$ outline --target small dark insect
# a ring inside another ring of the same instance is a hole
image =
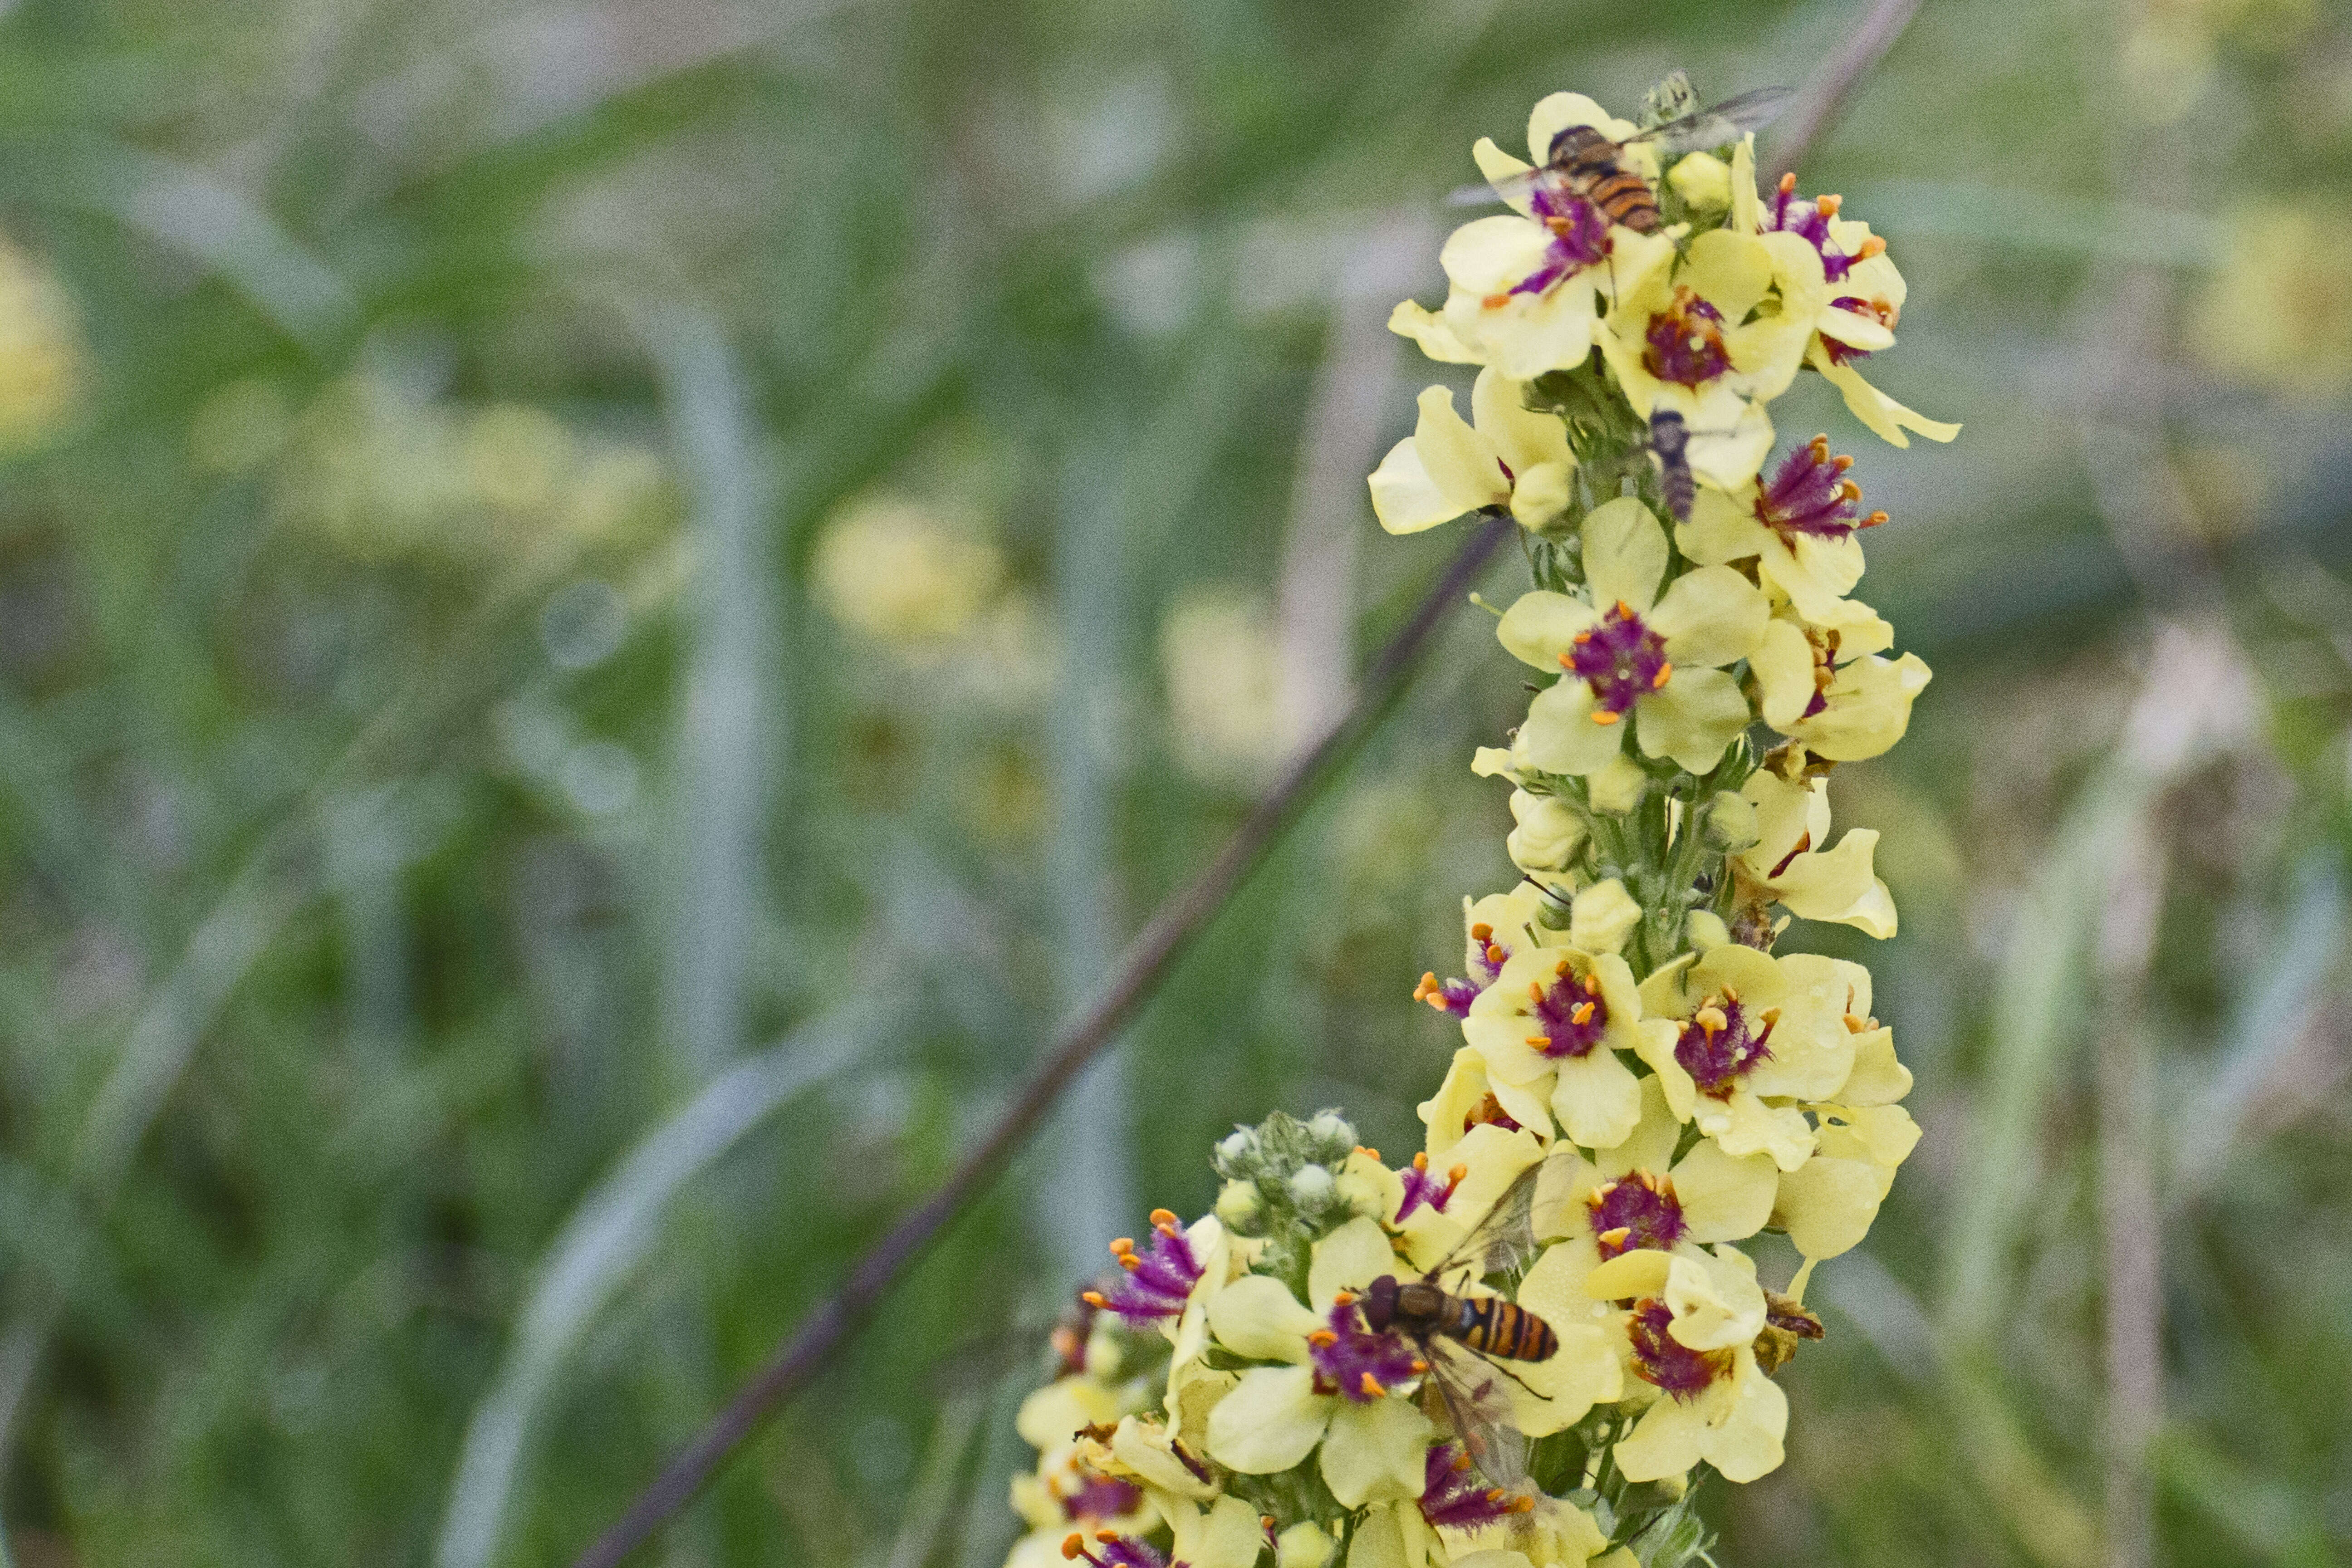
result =
[[[1686,457],[1690,433],[1681,415],[1671,410],[1658,409],[1651,416],[1649,446],[1660,467],[1662,491],[1669,510],[1678,521],[1688,521],[1696,498],[1696,482]]]
[[[1599,209],[1609,221],[1644,234],[1656,230],[1663,221],[1654,193],[1644,177],[1623,167],[1620,157],[1625,147],[1647,142],[1664,156],[1724,145],[1774,120],[1792,96],[1789,89],[1776,87],[1757,89],[1642,132],[1622,142],[1613,142],[1591,125],[1570,127],[1554,137],[1544,163],[1491,186],[1466,187],[1452,199],[1468,205],[1542,194],[1549,198],[1533,204],[1547,214],[1566,205],[1561,197],[1575,196]]]

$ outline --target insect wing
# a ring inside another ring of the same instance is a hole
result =
[[[1481,1219],[1424,1278],[1433,1282],[1465,1270],[1468,1281],[1481,1281],[1488,1275],[1518,1268],[1530,1261],[1539,1247],[1534,1223],[1536,1203],[1544,1173],[1559,1156],[1552,1155],[1527,1168],[1502,1193]]]
[[[1533,1491],[1528,1465],[1528,1441],[1516,1427],[1511,1401],[1499,1371],[1474,1352],[1433,1335],[1426,1343],[1431,1368],[1428,1383],[1437,1390],[1448,1420],[1472,1460],[1492,1484],[1510,1490]]]
[[[1663,156],[1717,147],[1734,142],[1776,119],[1794,95],[1788,88],[1773,87],[1756,89],[1637,134],[1628,141],[1653,143]]]
[[[1499,202],[1513,202],[1529,197],[1555,171],[1548,166],[1536,166],[1479,183],[1457,187],[1446,197],[1448,205],[1465,206],[1485,205]]]

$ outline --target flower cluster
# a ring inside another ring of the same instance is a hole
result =
[[[1705,1553],[1691,1489],[1708,1471],[1746,1483],[1780,1465],[1789,1405],[1774,1377],[1822,1327],[1801,1303],[1813,1268],[1861,1241],[1919,1133],[1901,1103],[1910,1086],[1860,963],[1774,948],[1792,919],[1838,922],[1885,938],[1897,921],[1867,829],[1832,839],[1828,775],[1898,741],[1929,671],[1853,594],[1864,570],[1861,531],[1885,522],[1823,437],[1773,456],[1772,403],[1811,371],[1889,443],[1954,435],[1875,389],[1864,363],[1892,347],[1905,289],[1885,243],[1832,196],[1757,189],[1751,141],[1691,152],[1566,92],[1536,106],[1527,165],[1482,141],[1475,157],[1511,212],[1470,222],[1445,244],[1444,306],[1400,305],[1391,323],[1438,360],[1477,366],[1465,421],[1444,386],[1422,394],[1418,426],[1370,479],[1378,517],[1398,533],[1478,512],[1520,524],[1535,584],[1499,616],[1501,646],[1539,675],[1523,723],[1471,765],[1509,782],[1516,887],[1465,902],[1462,973],[1426,973],[1412,994],[1461,1031],[1449,1071],[1422,1107],[1423,1147],[1391,1166],[1336,1113],[1274,1118],[1218,1145],[1215,1210],[1189,1226],[1160,1212],[1150,1244],[1114,1243],[1121,1278],[1083,1298],[1098,1324],[1084,1353],[1023,1415],[1041,1463],[1015,1497],[1038,1531],[1017,1552],[1107,1564],[1285,1568],[1680,1564]],[[1744,1242],[1781,1232],[1802,1261],[1775,1289]],[[1656,126],[1689,99],[1670,80],[1644,114]],[[1603,181],[1591,172],[1594,132],[1616,160]]]

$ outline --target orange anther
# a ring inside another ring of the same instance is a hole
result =
[[[1117,1261],[1123,1269],[1129,1272],[1135,1272],[1140,1268],[1142,1260],[1131,1252],[1117,1255]]]
[[[1727,1027],[1728,1018],[1723,1010],[1714,1006],[1705,1006],[1698,1010],[1694,1020],[1706,1036],[1711,1037]]]
[[[1605,1246],[1613,1247],[1622,1247],[1630,1235],[1630,1226],[1621,1226],[1599,1234],[1595,1239]]]
[[[1653,689],[1662,689],[1667,682],[1670,678],[1673,668],[1671,662],[1663,662],[1653,680]]]
[[[1499,965],[1507,956],[1504,949],[1499,944],[1490,943],[1484,949],[1484,955],[1488,963]]]
[[[1603,709],[1596,709],[1592,715],[1592,721],[1602,726],[1616,724],[1622,716],[1618,712]]]
[[[1854,464],[1854,459],[1849,455],[1839,455],[1832,460],[1832,465],[1838,472],[1843,473],[1850,469]]]
[[[1510,293],[1507,291],[1489,295],[1483,298],[1481,301],[1482,308],[1487,310],[1497,310],[1507,304],[1512,297]]]
[[[1528,989],[1531,1002],[1540,1005],[1544,999],[1544,991],[1540,983],[1530,981]]]
[[[1376,1162],[1380,1161],[1380,1152],[1375,1148],[1360,1145],[1356,1148],[1355,1152]]]
[[[1081,1533],[1074,1532],[1066,1538],[1061,1546],[1061,1554],[1066,1560],[1076,1560],[1084,1551],[1084,1539]]]
[[[1457,1186],[1466,1176],[1469,1168],[1464,1163],[1456,1163],[1450,1168],[1448,1174],[1449,1183]]]
[[[1839,492],[1844,500],[1850,502],[1858,501],[1862,495],[1861,488],[1854,480],[1845,480],[1839,485]]]
[[[1343,1307],[1352,1305],[1357,1299],[1356,1292],[1343,1289],[1334,1293],[1333,1304]]]
[[[1458,1452],[1451,1462],[1450,1468],[1457,1472],[1465,1471],[1470,1468],[1472,1461],[1467,1451]]]
[[[1556,963],[1554,971],[1556,977],[1564,977],[1569,973],[1570,966],[1569,961],[1563,958]]]
[[[1328,1328],[1322,1328],[1312,1331],[1307,1335],[1307,1342],[1319,1348],[1335,1344],[1338,1337],[1335,1331]]]
[[[1796,184],[1796,177],[1793,172],[1785,173],[1780,176],[1778,187],[1780,192],[1785,195],[1793,193]]]
[[[1840,211],[1843,202],[1842,195],[1835,194],[1824,194],[1814,198],[1816,208],[1824,216],[1834,216]]]
[[[1875,510],[1857,522],[1855,526],[1859,528],[1866,528],[1878,526],[1888,521],[1888,513],[1882,510]]]
[[[1620,616],[1626,619],[1633,618],[1635,613],[1625,600],[1620,598],[1615,603],[1614,608]]]
[[[1425,1173],[1428,1165],[1428,1156],[1426,1152],[1415,1153],[1412,1162],[1412,1168],[1418,1172]]]
[[[1109,1243],[1109,1251],[1115,1256],[1132,1252],[1135,1245],[1131,1237],[1121,1237],[1114,1239]]]
[[[1517,1497],[1511,1504],[1511,1511],[1523,1514],[1531,1513],[1535,1508],[1535,1499],[1529,1495],[1523,1494]]]
[[[1360,1385],[1363,1393],[1369,1397],[1381,1397],[1387,1391],[1370,1371],[1362,1373]]]
[[[1587,1026],[1591,1022],[1597,1005],[1589,999],[1578,1005],[1571,1011],[1571,1020],[1579,1027]]]
[[[1416,1358],[1411,1364],[1412,1371],[1416,1375],[1425,1373],[1429,1369],[1429,1363]]]
[[[1858,260],[1870,258],[1885,252],[1887,247],[1885,240],[1881,237],[1874,235],[1865,240],[1853,258]]]
[[[1080,1293],[1080,1300],[1087,1304],[1097,1309],[1108,1309],[1109,1302],[1099,1291],[1089,1289]]]
[[[1495,931],[1490,923],[1479,922],[1470,927],[1469,935],[1472,940],[1482,944],[1490,942]]]
[[[1540,1051],[1548,1050],[1552,1043],[1550,1037],[1543,1035],[1533,1035],[1526,1037],[1526,1044],[1531,1048]]]
[[[1583,988],[1589,995],[1598,995],[1601,989],[1597,973],[1587,974],[1583,982]]]
[[[1150,1212],[1149,1218],[1155,1228],[1164,1228],[1174,1226],[1178,1223],[1178,1216],[1171,1211],[1162,1208],[1157,1208]]]

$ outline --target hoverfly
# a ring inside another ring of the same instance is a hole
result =
[[[1504,1363],[1546,1361],[1559,1350],[1558,1335],[1540,1317],[1499,1297],[1457,1294],[1442,1282],[1455,1275],[1454,1289],[1465,1289],[1491,1274],[1524,1266],[1539,1248],[1532,1214],[1548,1158],[1523,1171],[1464,1238],[1418,1280],[1384,1275],[1371,1281],[1360,1297],[1365,1325],[1376,1333],[1396,1331],[1414,1340],[1429,1370],[1424,1384],[1434,1395],[1468,1456],[1493,1483],[1509,1489],[1529,1489],[1526,1438],[1517,1431],[1502,1377],[1520,1382]]]
[[[1621,155],[1624,148],[1647,142],[1664,157],[1731,143],[1776,118],[1792,95],[1787,88],[1757,89],[1709,108],[1703,108],[1615,142],[1591,125],[1571,126],[1555,134],[1543,164],[1486,185],[1464,187],[1450,199],[1462,205],[1549,194],[1551,201],[1535,201],[1538,210],[1561,205],[1560,195],[1574,195],[1598,208],[1609,221],[1643,234],[1657,230],[1663,220],[1654,193],[1645,178],[1622,165]]]

